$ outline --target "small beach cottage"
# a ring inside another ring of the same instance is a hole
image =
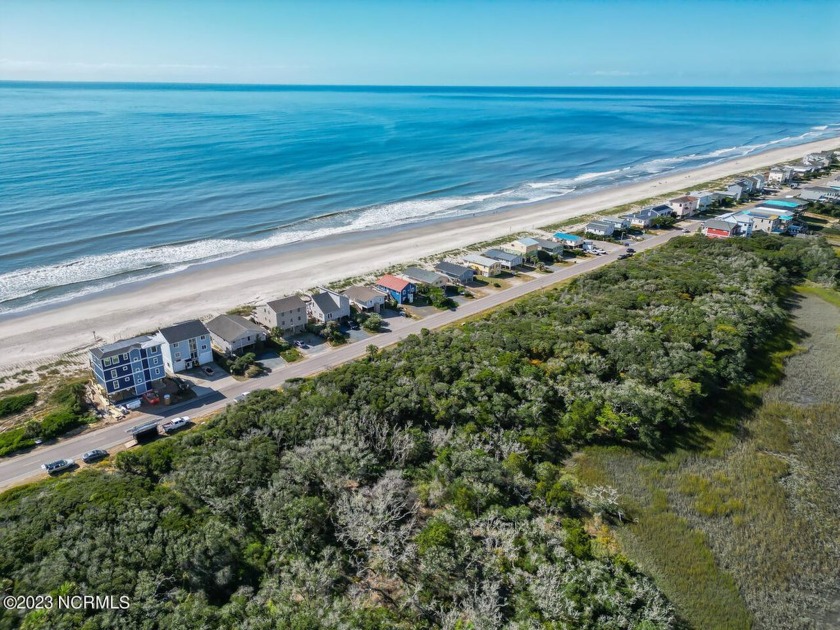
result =
[[[400,278],[390,274],[386,274],[375,281],[375,288],[387,296],[394,300],[397,304],[412,303],[416,292],[416,285],[412,282],[404,278]]]
[[[522,256],[516,253],[512,253],[501,249],[494,248],[486,250],[483,254],[485,257],[499,261],[502,268],[511,269],[522,264],[523,260]]]
[[[447,261],[440,261],[435,267],[435,271],[447,277],[452,281],[458,284],[465,285],[473,281],[475,273],[471,268]]]
[[[399,275],[418,285],[425,285],[440,288],[444,287],[448,282],[446,277],[440,274],[417,267],[408,267]]]
[[[354,285],[343,291],[343,295],[349,299],[351,304],[361,311],[369,311],[379,313],[385,301],[385,295],[369,287],[357,285]]]
[[[309,317],[320,323],[325,323],[331,321],[337,321],[350,316],[350,299],[345,295],[326,289],[322,289],[320,293],[314,293],[310,295],[310,300],[307,304],[308,313]]]
[[[499,261],[479,255],[468,255],[463,257],[463,261],[465,265],[471,268],[479,274],[486,277],[492,277],[501,274],[501,266]]]
[[[210,334],[212,343],[220,353],[229,356],[233,354],[240,354],[246,349],[252,348],[258,343],[266,340],[266,331],[260,326],[238,315],[220,315],[207,322],[206,326]]]

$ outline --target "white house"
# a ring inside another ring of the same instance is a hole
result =
[[[198,320],[189,320],[165,328],[161,328],[155,336],[160,342],[162,354],[166,371],[173,374],[197,367],[213,361],[210,333],[205,325]]]
[[[697,211],[702,212],[708,209],[712,204],[714,200],[714,194],[708,190],[698,190],[694,191],[691,191],[688,196],[693,197],[697,199]]]
[[[325,323],[331,321],[337,321],[350,315],[350,299],[346,296],[330,290],[322,289],[320,293],[315,293],[310,296],[311,300],[307,305],[308,314],[311,318],[320,323]]]
[[[683,196],[669,200],[668,204],[678,218],[682,218],[692,216],[696,211],[698,207],[698,198],[691,196]]]
[[[767,182],[771,184],[780,185],[787,183],[792,179],[793,171],[789,166],[776,166],[771,168],[768,175]]]
[[[615,224],[602,221],[592,221],[585,226],[584,231],[587,233],[600,236],[610,237],[615,232]]]

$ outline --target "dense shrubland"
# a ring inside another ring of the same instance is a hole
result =
[[[482,319],[443,331],[412,337],[392,350],[291,385],[281,392],[259,390],[221,415],[208,427],[119,455],[116,472],[92,471],[11,491],[0,497],[0,570],[4,590],[15,593],[72,592],[131,595],[131,610],[88,615],[86,627],[345,628],[441,627],[446,628],[652,628],[677,626],[676,612],[655,586],[620,554],[590,536],[580,518],[596,512],[604,520],[624,518],[609,487],[582,492],[562,464],[574,446],[589,442],[623,442],[650,449],[702,415],[722,391],[753,379],[750,359],[787,319],[781,302],[789,285],[803,277],[836,284],[840,261],[820,240],[761,238],[724,242],[682,237],[656,251],[583,277],[566,287],[523,299]],[[52,610],[27,617],[29,628],[79,627],[82,617]],[[7,614],[0,627],[14,627],[21,619]]]

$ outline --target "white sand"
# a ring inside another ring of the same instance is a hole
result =
[[[93,345],[93,330],[101,341],[110,342],[186,319],[217,314],[240,304],[269,299],[339,279],[356,276],[453,249],[640,200],[686,190],[701,183],[803,157],[805,153],[839,148],[840,140],[834,139],[778,149],[656,179],[609,189],[575,197],[514,208],[497,213],[379,231],[336,236],[191,268],[182,272],[38,310],[0,319],[0,376],[25,367],[33,368],[69,352],[78,352]]]

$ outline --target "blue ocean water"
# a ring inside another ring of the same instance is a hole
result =
[[[840,89],[493,88],[412,88],[50,84],[0,82],[0,313],[22,309],[185,268],[196,263],[336,233],[495,210],[508,205],[568,195],[660,173],[707,164],[775,147],[840,135]]]

